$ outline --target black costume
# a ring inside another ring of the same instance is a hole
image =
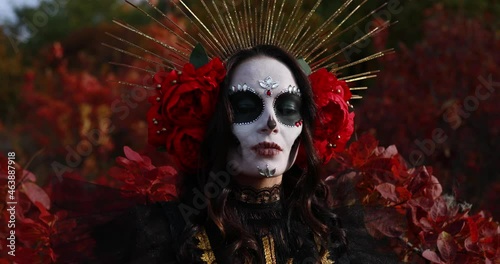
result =
[[[361,226],[356,227],[352,217],[350,226],[346,230],[349,242],[347,250],[339,246],[338,239],[335,235],[330,236],[329,251],[322,257],[318,256],[317,245],[318,239],[326,238],[315,238],[308,226],[295,218],[286,219],[287,211],[280,199],[273,198],[267,189],[265,194],[257,193],[249,199],[248,190],[243,197],[246,201],[233,196],[229,202],[228,206],[236,206],[238,212],[246,229],[257,237],[263,258],[263,263],[319,263],[351,263],[396,263],[392,257],[383,257],[381,253],[374,250],[378,242],[371,238]],[[183,239],[183,234],[186,223],[183,214],[180,210],[180,203],[171,201],[151,204],[136,207],[109,223],[99,227],[92,233],[97,242],[95,250],[96,257],[93,261],[109,263],[186,263],[178,259],[179,246]],[[196,246],[193,250],[195,259],[189,262],[196,263],[237,263],[234,255],[227,251],[221,236],[214,224],[209,223],[194,237]],[[329,225],[338,225],[337,221],[330,221]],[[261,203],[256,203],[255,197],[259,197]],[[261,197],[266,197],[267,201],[262,201]]]

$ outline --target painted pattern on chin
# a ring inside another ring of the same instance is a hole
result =
[[[230,85],[230,99],[233,110],[234,122],[232,126],[233,133],[239,141],[239,145],[229,151],[228,160],[235,162],[242,176],[255,177],[267,177],[280,176],[293,165],[298,147],[298,138],[302,131],[302,125],[300,113],[301,104],[300,91],[290,70],[282,63],[272,58],[260,56],[248,60],[239,65],[233,75]]]

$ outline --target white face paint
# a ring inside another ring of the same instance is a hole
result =
[[[299,144],[295,142],[302,131],[302,120],[300,114],[300,92],[291,71],[282,63],[272,58],[260,56],[248,60],[239,65],[234,72],[230,86],[230,98],[234,116],[233,133],[239,141],[240,145],[230,150],[228,159],[234,163],[241,176],[262,177],[280,176],[293,165]]]

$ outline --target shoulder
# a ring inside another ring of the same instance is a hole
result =
[[[178,208],[178,202],[160,202],[151,204],[135,206],[106,224],[98,227],[93,231],[92,235],[96,243],[94,252],[98,259],[107,260],[116,260],[138,262],[153,262],[160,259],[173,260],[176,254],[175,248],[178,237],[184,228],[185,222]]]

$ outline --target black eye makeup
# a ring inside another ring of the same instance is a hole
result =
[[[285,92],[276,97],[274,104],[275,111],[278,121],[285,125],[290,126],[296,126],[296,123],[302,120],[301,111],[301,98],[299,95],[287,92]]]
[[[263,111],[264,107],[264,103],[262,99],[258,95],[248,89],[247,91],[240,91],[233,93],[229,95],[229,99],[233,110],[233,122],[239,124],[246,124],[251,123],[255,121],[259,118]]]

